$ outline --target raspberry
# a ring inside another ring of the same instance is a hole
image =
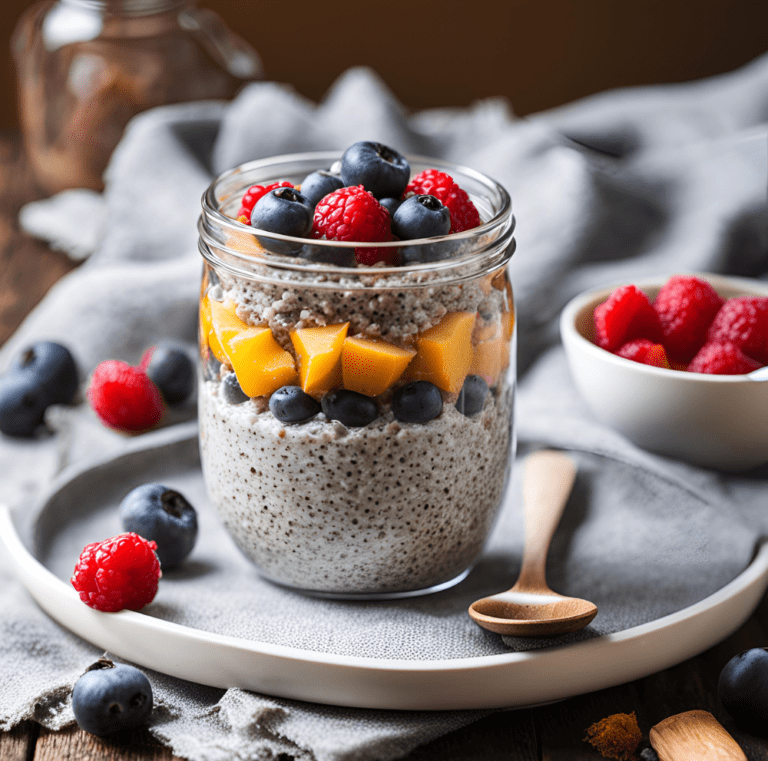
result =
[[[661,344],[653,342],[647,339],[638,339],[625,343],[616,353],[618,356],[647,365],[669,369],[670,365],[664,348]]]
[[[707,338],[707,342],[729,342],[737,346],[742,352],[763,364],[768,364],[768,297],[739,297],[728,300],[717,313],[709,329]]]
[[[734,343],[707,343],[699,350],[687,368],[688,372],[728,375],[736,375],[745,374],[757,369],[761,366],[758,362],[744,354]]]
[[[125,609],[139,610],[152,601],[157,593],[161,570],[155,551],[158,545],[153,541],[148,541],[134,533],[125,533],[105,540],[87,545],[81,553],[70,581],[85,604],[100,611],[115,612]]]
[[[614,352],[627,342],[640,338],[644,338],[659,344],[661,337],[661,328],[658,316],[646,294],[633,285],[627,285],[616,288],[607,300],[594,309],[594,317],[596,341],[600,347]]]
[[[116,360],[109,360],[99,364],[94,372],[87,394],[90,404],[101,420],[108,426],[122,431],[137,432],[147,430],[159,422],[164,411],[161,395],[144,370]]]
[[[404,198],[411,194],[425,194],[434,196],[444,204],[449,210],[451,218],[451,233],[461,232],[478,226],[481,222],[479,214],[476,208],[466,192],[447,174],[436,169],[429,169],[417,174],[410,182],[406,188]]]
[[[274,189],[281,187],[294,187],[289,181],[278,181],[265,186],[259,185],[255,185],[250,187],[243,196],[241,202],[241,206],[237,214],[237,219],[245,224],[250,224],[251,213],[255,205],[262,196]],[[239,219],[245,216],[245,220]]]
[[[659,315],[662,328],[662,341],[670,358],[676,361],[687,363],[705,343],[709,327],[724,301],[707,282],[692,276],[673,276],[660,290],[654,302],[654,307]]]
[[[340,188],[325,196],[316,207],[311,235],[315,239],[323,238],[330,240],[364,242],[385,242],[391,240],[390,219],[389,212],[379,204],[372,194],[364,189],[362,185]],[[382,261],[388,264],[395,264],[396,249],[380,248],[355,248],[357,263],[369,265]]]

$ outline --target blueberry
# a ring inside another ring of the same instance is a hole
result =
[[[179,347],[165,343],[159,345],[152,350],[151,358],[146,366],[146,372],[150,379],[158,388],[166,403],[170,405],[180,404],[190,396],[194,388],[195,376],[194,364],[186,351]]]
[[[8,436],[27,437],[32,436],[37,428],[42,424],[44,415],[47,405],[42,388],[36,384],[34,376],[19,372],[13,372],[0,379],[0,431]]]
[[[399,198],[403,194],[410,177],[410,167],[408,161],[396,151],[377,142],[363,141],[354,144],[348,148],[342,157],[341,176],[345,186],[353,186],[362,185],[378,199],[388,197]]]
[[[380,205],[387,209],[389,213],[391,218],[392,218],[400,205],[401,205],[402,201],[396,198],[388,197],[379,200]]]
[[[74,359],[68,349],[60,344],[48,341],[39,341],[24,350],[11,366],[10,373],[22,373],[34,379],[34,383],[40,388],[46,406],[53,404],[71,404],[78,389],[78,371]]]
[[[361,427],[369,424],[378,417],[378,407],[374,399],[360,393],[345,389],[338,389],[325,394],[321,400],[322,411],[330,420],[337,420],[347,427]]]
[[[206,380],[218,380],[220,376],[220,369],[222,364],[215,356],[212,351],[208,350],[207,352],[207,356],[203,364],[203,373]]]
[[[356,263],[354,246],[346,248],[338,246],[322,245],[318,243],[308,243],[303,245],[301,250],[297,255],[307,261],[318,263],[327,264],[339,267],[354,267]]]
[[[721,672],[718,682],[718,696],[722,705],[740,727],[752,734],[760,736],[768,736],[768,650],[761,648],[753,648],[734,657],[725,666]]]
[[[198,530],[196,511],[180,493],[159,483],[150,483],[135,488],[121,501],[120,512],[125,532],[133,532],[146,539],[157,543],[156,553],[162,568],[166,570],[177,566],[189,555],[196,541]]]
[[[339,175],[330,172],[321,170],[314,172],[307,176],[301,184],[301,193],[307,200],[312,207],[315,207],[320,200],[330,193],[345,186]]]
[[[145,723],[151,712],[153,704],[152,688],[148,679],[140,670],[132,666],[123,664],[114,664],[106,659],[100,659],[97,663],[82,675],[75,685],[72,695],[72,707],[78,725],[84,730],[96,735],[103,736],[116,732],[137,727]]]
[[[475,375],[468,375],[465,380],[455,405],[457,410],[468,417],[475,415],[482,411],[489,388],[487,383],[482,377]]]
[[[284,386],[272,393],[269,402],[269,408],[275,418],[284,423],[302,423],[315,416],[321,409],[320,405],[314,398],[307,394],[299,386]]]
[[[392,412],[398,421],[410,423],[425,423],[438,417],[442,411],[443,402],[440,390],[432,383],[425,381],[415,381],[403,386],[394,393],[392,403]]]
[[[313,221],[313,208],[305,197],[294,188],[282,187],[273,190],[263,196],[254,206],[251,216],[251,224],[254,228],[268,232],[297,237],[304,237],[310,233]],[[300,250],[301,245],[262,235],[256,235],[259,242],[266,250],[283,255],[294,255]]]
[[[402,240],[409,240],[447,235],[450,231],[451,219],[449,210],[435,197],[431,195],[415,195],[403,201],[392,218],[392,233]]]
[[[249,400],[249,397],[245,394],[234,372],[230,372],[222,379],[221,392],[223,397],[226,402],[231,405],[239,405]]]

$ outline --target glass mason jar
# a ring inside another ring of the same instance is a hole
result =
[[[265,234],[236,220],[241,198],[250,185],[286,180],[298,185],[310,172],[330,167],[339,154],[312,153],[278,157],[245,164],[219,177],[204,194],[198,242],[204,260],[200,316],[200,433],[203,470],[210,497],[235,542],[267,579],[298,590],[324,596],[362,598],[410,596],[443,589],[463,580],[484,547],[503,499],[515,449],[513,415],[516,333],[512,293],[506,266],[514,250],[512,204],[505,189],[479,172],[442,162],[409,157],[412,173],[435,167],[450,174],[470,195],[485,222],[468,232],[407,243],[428,262],[403,266],[348,267],[350,253],[367,248],[399,248],[403,243],[354,244]],[[299,386],[315,400],[299,411],[305,422],[281,422],[271,410],[286,386]],[[437,407],[416,423],[401,412],[417,381]],[[334,416],[343,395],[355,416],[342,422]]]
[[[196,8],[195,0],[45,0],[32,6],[19,21],[12,42],[18,77],[18,97],[21,122],[28,156],[40,185],[52,193],[69,187],[103,188],[103,171],[129,120],[138,113],[155,106],[192,100],[232,98],[245,82],[262,77],[261,62],[253,49],[230,31],[213,11]]]

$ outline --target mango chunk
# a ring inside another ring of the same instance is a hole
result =
[[[344,388],[370,396],[376,396],[382,393],[398,380],[416,353],[415,350],[402,348],[387,342],[359,337],[347,337],[344,342],[341,357],[343,382]]]
[[[483,377],[489,386],[493,386],[496,382],[509,357],[509,349],[502,336],[478,343],[474,348],[473,358],[467,373]]]
[[[458,393],[468,372],[473,356],[472,337],[476,314],[472,312],[454,312],[446,315],[438,324],[419,335],[417,339],[417,354],[408,370],[409,379],[429,381],[448,393]]]
[[[228,308],[219,302],[212,300],[207,296],[201,301],[200,308],[200,314],[201,332],[214,356],[222,363],[228,363],[229,361],[226,355],[219,339],[216,334],[214,318],[214,311],[218,317],[218,321],[224,320]],[[232,306],[232,312],[234,315],[235,302],[229,302]]]
[[[234,335],[222,344],[228,356],[244,393],[250,397],[266,396],[285,385],[293,385],[297,379],[297,373],[293,357],[278,344],[268,327],[249,327]]]
[[[502,329],[502,334],[507,342],[511,339],[514,327],[515,318],[513,310],[512,311],[502,313],[501,317]]]
[[[347,334],[349,323],[294,330],[290,336],[299,359],[299,381],[302,388],[308,394],[322,395],[333,387],[341,385],[343,381],[341,359],[342,350]]]
[[[231,359],[227,352],[226,345],[228,340],[237,334],[249,328],[247,324],[237,317],[236,312],[237,305],[234,301],[220,302],[213,300],[209,300],[211,315],[212,334],[209,338],[209,345],[216,358],[223,363],[231,364]]]

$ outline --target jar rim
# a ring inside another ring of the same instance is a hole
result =
[[[281,167],[306,162],[325,162],[326,166],[341,158],[342,151],[322,151],[279,155],[244,163],[221,174],[208,186],[201,199],[202,211],[198,224],[202,255],[212,263],[234,271],[231,262],[224,262],[211,248],[222,250],[241,264],[315,275],[323,274],[353,278],[364,276],[386,277],[431,272],[444,272],[470,266],[490,257],[488,264],[493,265],[499,257],[509,260],[515,248],[512,235],[515,225],[510,194],[501,184],[477,170],[440,159],[409,155],[405,156],[412,165],[418,164],[467,177],[486,189],[496,202],[493,215],[478,226],[465,231],[437,237],[409,240],[407,246],[425,246],[445,242],[477,241],[479,250],[431,262],[393,266],[351,267],[336,266],[294,257],[271,254],[261,259],[225,245],[212,234],[211,228],[242,236],[255,237],[260,232],[264,237],[299,246],[309,241],[320,249],[395,249],[404,245],[404,241],[360,242],[300,238],[249,228],[221,211],[222,198],[217,197],[217,189],[241,175],[262,170],[274,170],[274,176],[262,178],[259,182],[273,181],[279,177]],[[235,274],[253,276],[237,267]],[[487,244],[479,245],[480,241],[488,238]]]

